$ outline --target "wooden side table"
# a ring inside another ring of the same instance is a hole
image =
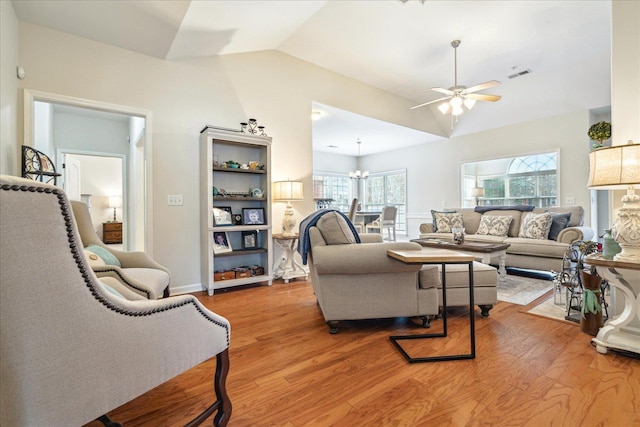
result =
[[[122,222],[108,222],[103,224],[103,242],[106,244],[122,244]]]
[[[274,278],[282,278],[285,283],[289,283],[290,280],[299,277],[304,277],[306,281],[308,278],[308,269],[299,263],[295,258],[297,244],[299,237],[298,235],[289,236],[285,236],[281,234],[273,234],[272,237],[277,246],[278,246],[284,250],[285,258],[284,262],[276,261],[273,269],[274,273]]]

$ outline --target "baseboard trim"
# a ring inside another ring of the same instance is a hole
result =
[[[206,291],[206,287],[203,287],[201,283],[194,283],[196,284],[182,285],[183,286],[170,287],[170,295],[174,296],[177,295]]]

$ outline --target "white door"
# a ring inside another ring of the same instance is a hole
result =
[[[64,153],[63,158],[64,181],[63,186],[65,191],[69,199],[79,201],[81,200],[81,165],[79,160],[72,155]]]

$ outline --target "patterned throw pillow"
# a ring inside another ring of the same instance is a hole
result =
[[[530,212],[523,218],[518,235],[520,237],[537,239],[546,240],[548,237],[552,222],[552,218],[551,213],[548,212],[537,214]]]
[[[513,219],[513,216],[501,216],[483,215],[481,218],[478,230],[477,230],[476,234],[481,235],[490,235],[497,236],[506,237],[508,233],[509,227]]]
[[[451,233],[453,227],[463,227],[463,221],[461,213],[451,213],[433,212],[434,217],[435,231],[438,233]]]

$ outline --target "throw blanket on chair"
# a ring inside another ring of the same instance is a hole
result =
[[[324,215],[330,212],[336,212],[342,216],[347,221],[357,243],[361,243],[358,233],[354,226],[345,214],[334,208],[329,208],[314,212],[300,222],[299,231],[299,237],[297,251],[301,254],[303,265],[307,265],[307,256],[311,249],[309,233],[310,227],[315,226],[320,218]]]

